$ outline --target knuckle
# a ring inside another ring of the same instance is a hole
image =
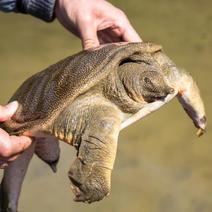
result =
[[[86,14],[82,12],[80,14],[79,12],[78,21],[79,22],[80,22],[84,24],[91,23],[92,22],[92,18],[91,14]]]
[[[122,10],[118,9],[120,11],[118,12],[119,14],[116,18],[116,24],[120,27],[121,27],[125,26],[129,24],[129,21],[126,15]]]
[[[1,106],[0,104],[0,121],[4,121],[5,117],[4,106]]]
[[[119,12],[119,17],[121,17],[124,18],[122,17],[126,18],[126,15],[124,11],[118,8],[117,9],[118,14]]]

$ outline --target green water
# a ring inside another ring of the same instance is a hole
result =
[[[208,121],[208,132],[201,138],[195,137],[195,130],[191,122],[186,116],[179,103],[175,100],[147,118],[129,127],[120,134],[118,150],[115,166],[112,178],[112,190],[110,196],[100,202],[89,205],[72,201],[73,195],[70,189],[67,174],[70,165],[74,158],[75,150],[67,145],[61,144],[62,150],[58,173],[53,175],[49,168],[35,157],[32,162],[23,187],[19,208],[21,212],[28,212],[47,211],[56,212],[60,211],[89,212],[99,211],[106,212],[212,212],[212,146],[211,141],[212,135],[211,131],[212,107],[211,87],[212,75],[212,0],[178,0],[174,1],[166,0],[139,0],[123,1],[111,1],[126,12],[132,23],[144,40],[162,44],[166,52],[178,65],[189,71],[198,83],[205,103]],[[56,22],[48,24],[28,16],[0,13],[0,104],[5,103],[16,89],[27,77],[57,61],[80,50],[81,46],[79,40],[67,32]]]

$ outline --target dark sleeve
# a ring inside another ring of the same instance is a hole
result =
[[[6,12],[17,12],[22,13],[29,14],[36,17],[48,22],[52,21],[54,18],[54,11],[55,1],[57,0],[0,0],[0,10]]]

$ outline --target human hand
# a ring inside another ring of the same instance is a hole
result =
[[[119,9],[115,7],[107,1],[103,0],[57,0],[56,2],[55,11],[56,17],[60,22],[63,26],[76,35],[82,40],[82,45],[84,49],[93,48],[105,43],[119,42],[123,41],[134,42],[139,42],[142,40],[133,28],[125,14]]]
[[[21,136],[10,136],[7,132],[2,129],[0,129],[0,168],[4,168],[7,166],[9,162],[15,160],[18,156],[22,152],[27,148],[29,147],[32,141],[31,140],[29,137]],[[15,101],[16,102],[11,102],[11,103],[5,106],[0,106],[0,122],[3,122],[11,118],[14,114],[18,107],[18,103]]]

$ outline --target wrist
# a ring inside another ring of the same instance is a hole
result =
[[[55,1],[57,0],[18,0],[17,3],[17,11],[22,13],[29,14],[36,17],[41,19],[47,22],[49,22],[53,20],[54,18],[54,13]]]

